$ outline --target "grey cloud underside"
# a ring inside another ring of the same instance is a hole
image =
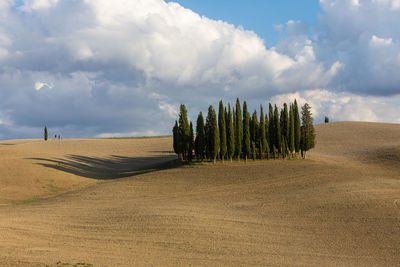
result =
[[[323,11],[316,25],[308,25],[302,22],[290,21],[278,29],[286,32],[286,38],[271,48],[266,48],[262,40],[253,32],[244,30],[224,22],[207,19],[174,3],[166,3],[162,0],[126,1],[90,0],[25,0],[22,6],[11,6],[11,2],[0,0],[0,139],[40,137],[45,123],[52,132],[60,132],[66,137],[169,134],[180,102],[189,106],[189,115],[193,121],[200,110],[206,111],[208,104],[217,105],[219,99],[233,103],[237,97],[248,101],[251,110],[271,100],[291,101],[294,96],[314,104],[317,121],[327,113],[339,120],[353,119],[397,122],[396,118],[384,114],[385,108],[397,113],[400,78],[400,33],[396,26],[400,23],[400,8],[395,0],[338,1],[332,0],[319,1]],[[361,103],[374,103],[367,111]]]

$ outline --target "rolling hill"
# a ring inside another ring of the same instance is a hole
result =
[[[349,266],[396,266],[400,260],[400,125],[371,123],[341,122],[317,126],[317,147],[310,152],[307,160],[277,160],[188,166],[177,168],[163,168],[174,156],[171,152],[172,138],[111,140],[69,140],[45,142],[34,140],[0,142],[0,204],[0,265],[53,266],[81,264],[98,266],[171,265],[222,265]]]

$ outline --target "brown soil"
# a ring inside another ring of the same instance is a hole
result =
[[[0,265],[9,266],[65,266],[79,263],[97,266],[174,265],[214,265],[355,266],[394,266],[400,263],[400,125],[364,123],[333,123],[317,126],[317,148],[308,154],[308,160],[277,160],[205,165],[161,170],[157,166],[175,158],[171,152],[171,138],[114,140],[69,140],[44,142],[35,140],[1,142],[0,147],[0,200],[4,205],[0,207]],[[54,193],[51,184],[64,190]]]

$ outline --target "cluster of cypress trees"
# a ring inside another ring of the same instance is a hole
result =
[[[298,158],[300,154],[304,158],[307,151],[315,146],[315,134],[310,106],[306,103],[302,108],[302,122],[300,116],[298,105],[296,100],[288,106],[286,102],[279,113],[277,106],[269,104],[269,112],[265,116],[261,105],[259,118],[256,109],[250,117],[246,101],[243,104],[243,112],[239,99],[236,99],[236,106],[231,108],[230,104],[225,108],[221,99],[219,106],[218,118],[212,105],[209,106],[208,113],[205,122],[201,111],[198,116],[196,126],[196,139],[194,135],[192,122],[188,122],[186,105],[180,105],[179,119],[173,128],[173,142],[174,150],[182,161],[190,161],[194,160],[193,151],[196,159],[200,161],[207,160],[223,160],[227,159],[231,161],[235,158],[247,160],[249,158],[255,159]]]

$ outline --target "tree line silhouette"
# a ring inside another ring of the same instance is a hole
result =
[[[235,107],[224,106],[222,100],[219,103],[218,119],[212,104],[209,108],[205,122],[201,111],[197,117],[196,132],[194,136],[193,123],[188,121],[186,105],[181,104],[179,116],[173,128],[173,147],[180,160],[190,162],[194,160],[202,161],[207,160],[215,161],[228,159],[232,162],[233,158],[246,160],[250,158],[255,159],[301,158],[305,159],[307,151],[315,146],[315,135],[311,107],[306,103],[301,109],[301,121],[298,105],[296,100],[288,106],[285,102],[279,113],[277,105],[269,104],[269,111],[265,116],[262,105],[260,105],[260,117],[258,117],[256,109],[250,117],[246,101],[243,102],[243,111],[238,97]]]

